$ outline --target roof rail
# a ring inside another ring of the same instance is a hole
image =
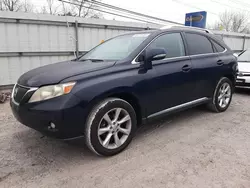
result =
[[[207,33],[213,34],[210,30],[196,27],[186,26],[171,25],[167,26],[163,26],[162,28],[159,29],[163,29],[178,28],[186,28],[196,30],[203,31]]]

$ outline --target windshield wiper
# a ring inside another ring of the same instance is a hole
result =
[[[88,60],[94,62],[103,62],[105,60],[99,59],[81,59],[78,61],[87,61]]]

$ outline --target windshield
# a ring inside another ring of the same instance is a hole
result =
[[[92,59],[97,60],[119,60],[123,59],[127,57],[150,35],[150,33],[143,33],[141,34],[130,34],[116,37],[105,42],[93,49],[80,58],[80,60]]]
[[[250,62],[250,50],[247,50],[241,54],[238,58],[238,61],[245,62]]]

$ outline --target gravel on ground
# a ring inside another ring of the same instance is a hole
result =
[[[241,90],[233,96],[232,104],[226,112],[218,114],[209,112],[200,108],[196,108],[172,115],[163,120],[148,124],[140,128],[132,143],[124,152],[110,158],[99,157],[91,153],[84,145],[82,140],[78,140],[67,142],[44,137],[39,133],[17,122],[12,114],[8,103],[0,104],[0,188],[23,187],[31,188],[38,187],[51,188],[55,187],[66,188],[86,187],[115,188],[121,187],[128,188],[147,187],[151,188],[155,187],[198,188],[216,187],[225,188],[250,188],[250,91]]]

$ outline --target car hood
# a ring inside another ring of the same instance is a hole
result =
[[[250,72],[250,62],[238,62],[238,67],[240,72]]]
[[[49,65],[48,65],[34,69],[24,74],[19,78],[18,83],[18,84],[29,87],[39,87],[43,85],[56,84],[63,80],[72,76],[83,74],[108,68],[114,65],[115,63],[114,61],[108,62],[94,62],[87,60],[89,61],[69,61],[57,63]]]

